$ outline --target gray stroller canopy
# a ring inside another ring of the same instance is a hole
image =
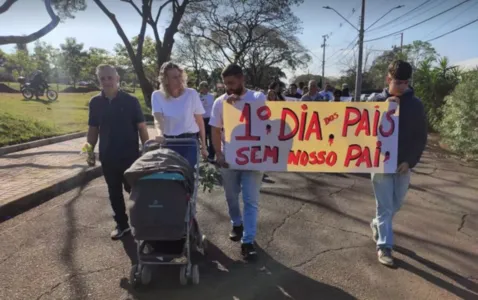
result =
[[[153,150],[147,152],[135,161],[131,167],[124,173],[125,179],[133,188],[139,179],[145,176],[160,172],[174,173],[178,173],[184,176],[188,192],[192,193],[194,188],[194,169],[185,158],[175,151],[167,148],[163,148],[159,149]]]

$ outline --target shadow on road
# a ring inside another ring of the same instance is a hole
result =
[[[314,197],[309,199],[288,194],[282,191],[266,190],[262,190],[261,193],[277,197],[285,198],[288,200],[297,201],[303,203],[309,204],[326,210],[329,212],[334,213],[339,217],[344,217],[351,220],[358,222],[364,226],[368,229],[370,220],[365,220],[361,218],[347,213],[336,208],[325,202],[320,202],[320,197]],[[478,254],[474,252],[469,252],[465,250],[454,247],[453,246],[437,242],[438,241],[424,239],[414,235],[401,231],[396,231],[395,234],[404,238],[421,243],[427,244],[436,247],[448,250],[455,254],[460,256],[465,259],[471,261],[476,261],[478,258]]]
[[[393,250],[420,263],[429,268],[446,276],[467,289],[473,292],[478,293],[478,284],[448,269],[441,266],[418,255],[414,252],[403,247],[397,246]],[[478,295],[467,291],[449,283],[435,276],[408,264],[402,261],[400,261],[399,267],[405,269],[418,275],[432,283],[451,292],[464,299],[477,299]]]
[[[138,300],[175,299],[187,300],[208,299],[272,299],[276,300],[285,299],[305,300],[314,299],[357,299],[339,288],[315,281],[283,265],[271,257],[259,247],[258,250],[260,257],[257,262],[248,264],[242,261],[235,261],[226,255],[217,247],[211,243],[208,248],[208,254],[201,266],[201,281],[199,285],[194,287],[184,287],[179,284],[179,267],[159,267],[155,269],[152,284],[148,287],[144,287],[137,290],[132,289],[127,278],[122,278],[119,285],[130,293],[132,299]]]
[[[66,229],[65,239],[61,253],[61,259],[68,274],[79,274],[80,269],[75,259],[76,240],[78,228],[77,230],[76,219],[77,219],[75,211],[76,201],[81,199],[82,193],[87,184],[87,182],[79,187],[78,191],[74,197],[69,200],[65,207],[67,218],[66,216],[67,223],[65,227]],[[68,282],[73,290],[75,295],[80,295],[84,294],[87,290],[85,282],[81,276],[77,276]]]
[[[437,277],[406,262],[399,259],[395,259],[395,264],[396,262],[397,267],[408,271],[417,275],[431,283],[446,290],[462,299],[478,299],[478,294],[473,293],[461,288],[456,286]]]

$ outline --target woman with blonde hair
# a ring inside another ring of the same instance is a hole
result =
[[[170,61],[162,64],[159,74],[160,90],[154,91],[151,100],[151,105],[157,132],[156,141],[163,142],[165,138],[194,138],[199,137],[201,148],[201,155],[206,159],[208,155],[206,143],[205,126],[203,118],[205,111],[201,102],[198,92],[194,89],[186,87],[187,77],[186,73],[180,66],[175,63]]]

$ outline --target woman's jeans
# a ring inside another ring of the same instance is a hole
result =
[[[258,209],[258,205],[263,174],[263,172],[256,171],[236,170],[222,168],[221,170],[222,180],[226,198],[228,204],[231,221],[233,226],[237,226],[244,225],[244,230],[242,243],[253,243],[255,239],[257,223]],[[242,217],[239,200],[239,195],[241,191],[244,205],[243,211],[244,212]]]
[[[386,174],[372,173],[371,176],[376,202],[376,216],[371,223],[378,229],[378,233],[377,248],[387,248],[392,249],[394,244],[393,229],[392,223],[394,215],[400,210],[409,187],[410,179],[410,170],[406,174]]]

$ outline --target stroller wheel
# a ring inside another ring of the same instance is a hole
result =
[[[132,287],[133,288],[137,288],[141,283],[141,279],[138,275],[138,265],[133,265],[130,272],[130,284]]]
[[[148,285],[151,283],[152,275],[152,269],[148,266],[147,265],[143,265],[141,269],[141,283],[144,285]]]
[[[180,267],[180,272],[179,277],[181,286],[182,285],[187,285],[188,281],[188,279],[186,275],[187,271],[187,265],[184,265]]]
[[[196,265],[192,265],[192,282],[194,285],[198,285],[200,281],[199,266],[195,264]]]

